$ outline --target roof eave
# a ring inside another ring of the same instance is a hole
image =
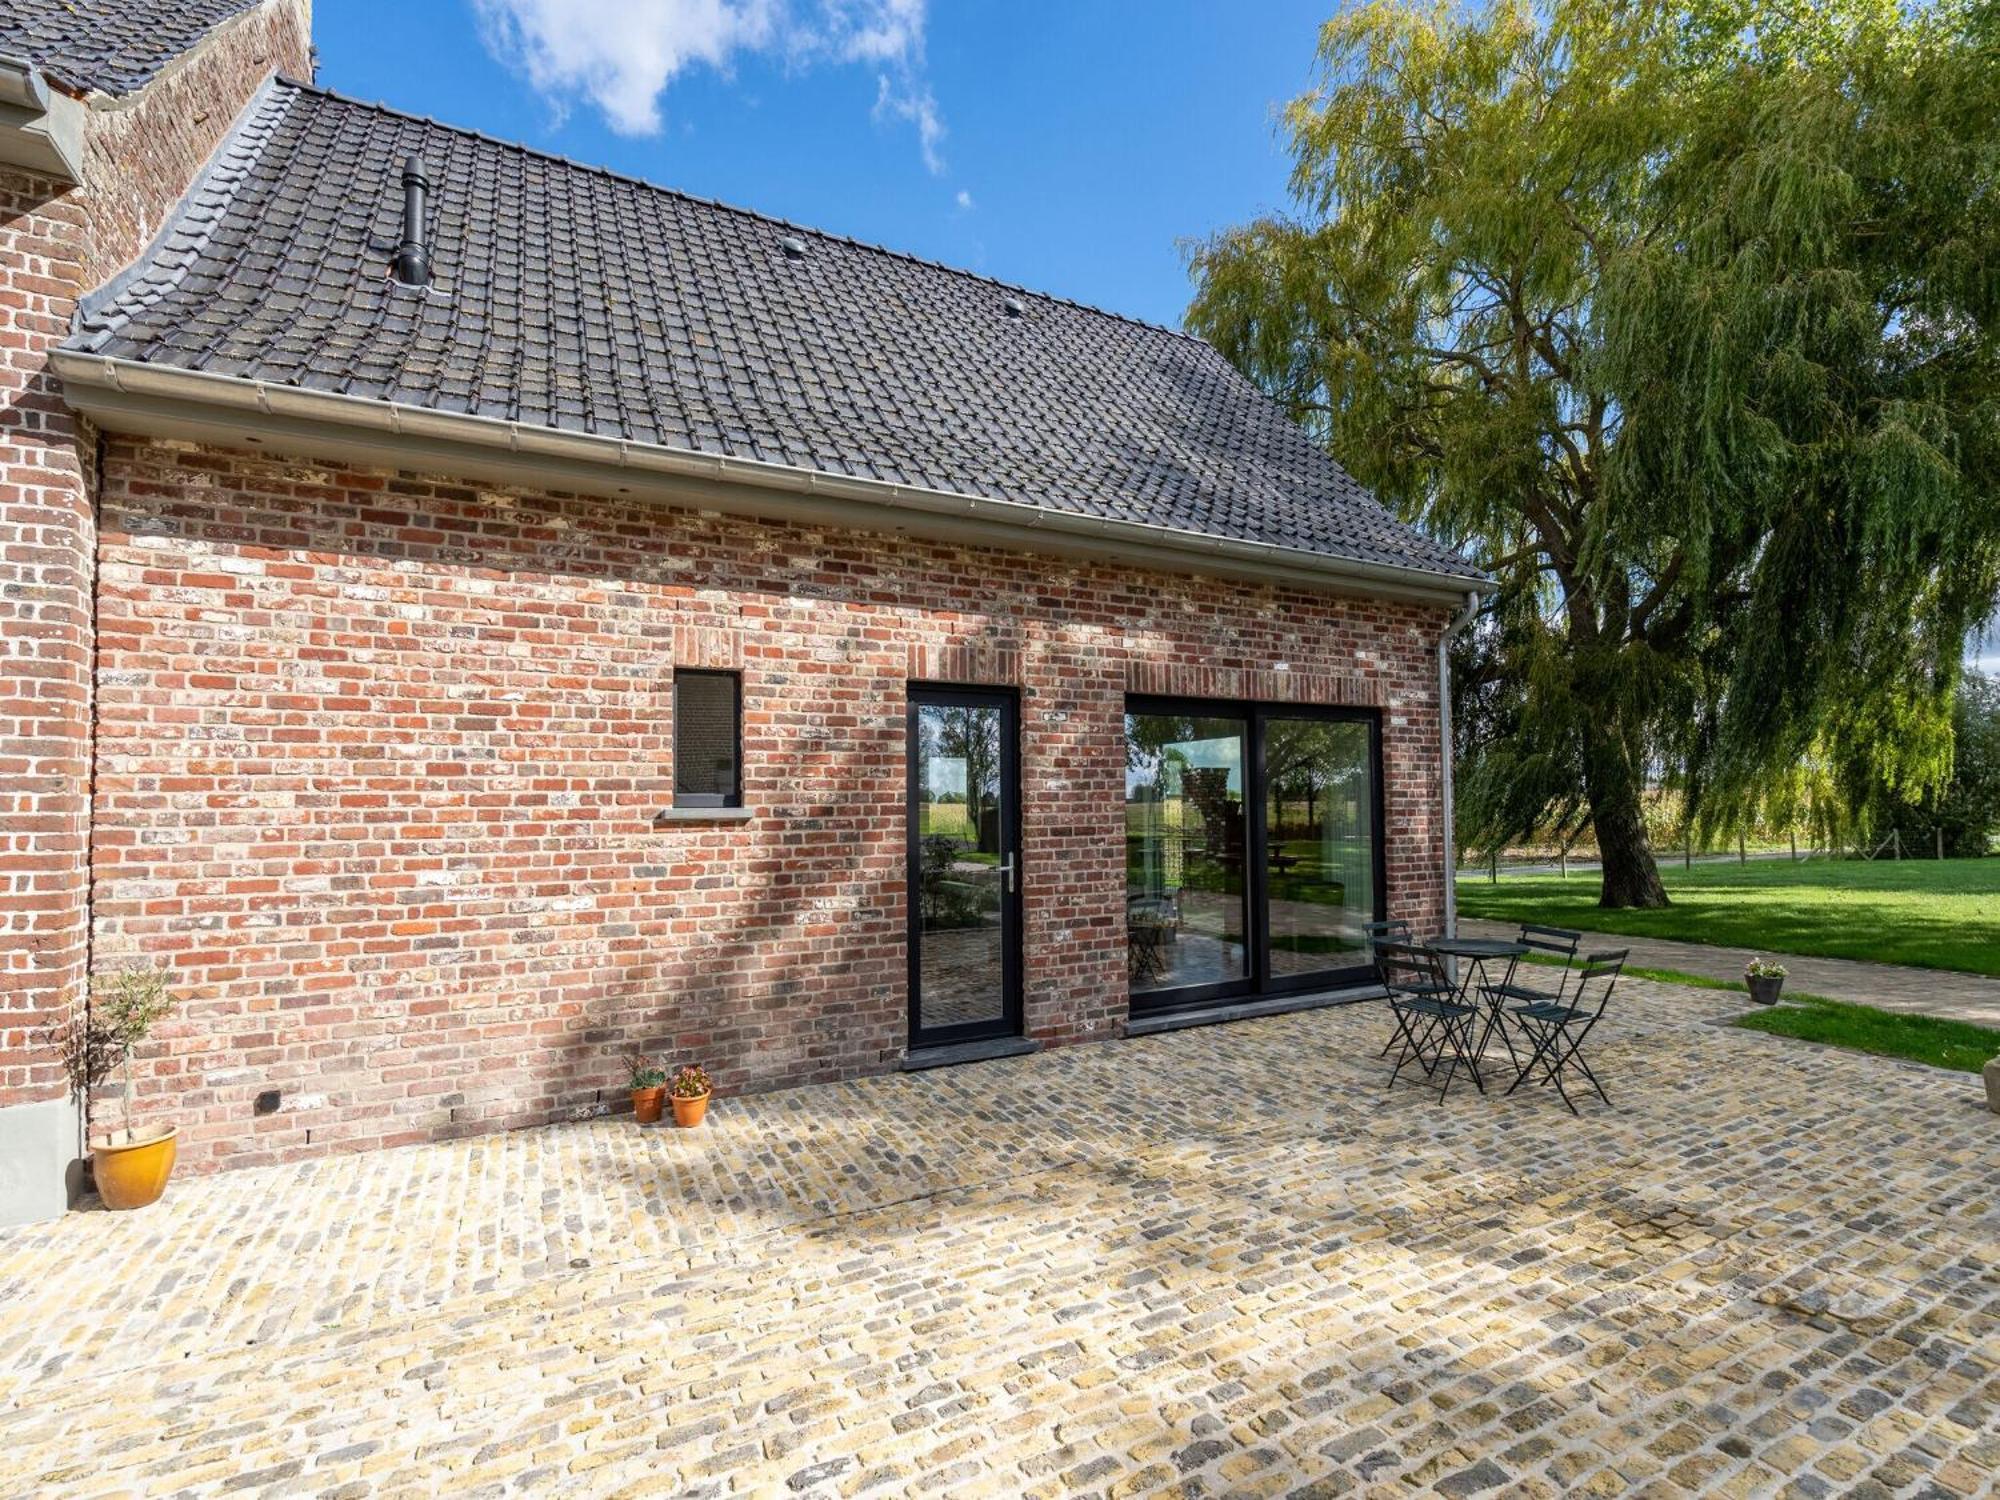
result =
[[[66,348],[52,358],[73,408],[110,430],[192,439],[295,456],[598,494],[651,493],[681,506],[1155,565],[1171,569],[1294,583],[1364,596],[1457,606],[1469,591],[1493,588],[1485,577],[1363,561],[1265,543],[1227,538],[769,462],[730,457],[205,372],[188,371]]]

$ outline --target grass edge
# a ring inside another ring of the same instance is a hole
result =
[[[1727,1026],[1783,1039],[1804,1041],[1862,1055],[1914,1062],[1958,1074],[1981,1075],[1984,1064],[1953,1061],[1957,1049],[1989,1044],[1938,1033],[1967,1032],[1991,1039],[1991,1056],[2000,1056],[2000,1031],[1949,1018],[1898,1012],[1802,991],[1787,992],[1779,1006],[1755,1008],[1727,1019]],[[1746,984],[1676,970],[1628,965],[1622,972],[1626,976],[1749,997]],[[1841,1021],[1858,1016],[1891,1032],[1906,1034],[1901,1045],[1873,1046],[1840,1037]],[[1562,968],[1562,960],[1529,954],[1524,961]],[[1811,1018],[1818,1015],[1823,1023],[1816,1029],[1809,1019],[1795,1019],[1780,1026],[1770,1024],[1771,1017]]]

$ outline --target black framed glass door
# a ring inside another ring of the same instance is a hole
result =
[[[1136,698],[1128,701],[1126,720],[1126,832],[1128,969],[1134,1010],[1174,1008],[1230,998],[1334,987],[1371,978],[1364,927],[1384,911],[1379,716],[1366,710]]]
[[[1384,916],[1377,715],[1274,709],[1259,713],[1262,901],[1263,989],[1276,993],[1374,978],[1364,926]]]
[[[1126,834],[1128,966],[1135,1006],[1145,994],[1172,995],[1172,1003],[1188,1003],[1240,993],[1253,977],[1248,874],[1250,858],[1248,783],[1250,720],[1246,712],[1225,705],[1129,703],[1126,719]]]
[[[912,686],[908,710],[909,1045],[914,1048],[1019,1034],[1022,1028],[1020,931],[1021,887],[1017,701],[1012,693],[994,690]]]

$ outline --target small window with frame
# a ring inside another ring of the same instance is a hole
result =
[[[741,674],[732,671],[676,670],[673,679],[674,804],[681,807],[742,807],[741,776]]]

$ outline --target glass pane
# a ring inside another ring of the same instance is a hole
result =
[[[1126,836],[1128,884],[1128,973],[1135,992],[1242,980],[1248,972],[1244,893],[1246,876],[1245,721],[1233,717],[1132,713],[1126,716]]]
[[[1266,721],[1265,746],[1270,964],[1273,978],[1353,966],[1365,961],[1364,924],[1374,919],[1374,794],[1367,725],[1351,721],[1271,718]]]
[[[673,681],[674,782],[676,795],[735,801],[738,791],[737,702],[738,680],[734,673],[708,672],[677,672]]]
[[[1003,711],[997,706],[951,707],[925,704],[918,708],[919,882],[919,1025],[925,1030],[999,1019],[1005,1012],[1003,839],[1006,825],[1002,777]]]

